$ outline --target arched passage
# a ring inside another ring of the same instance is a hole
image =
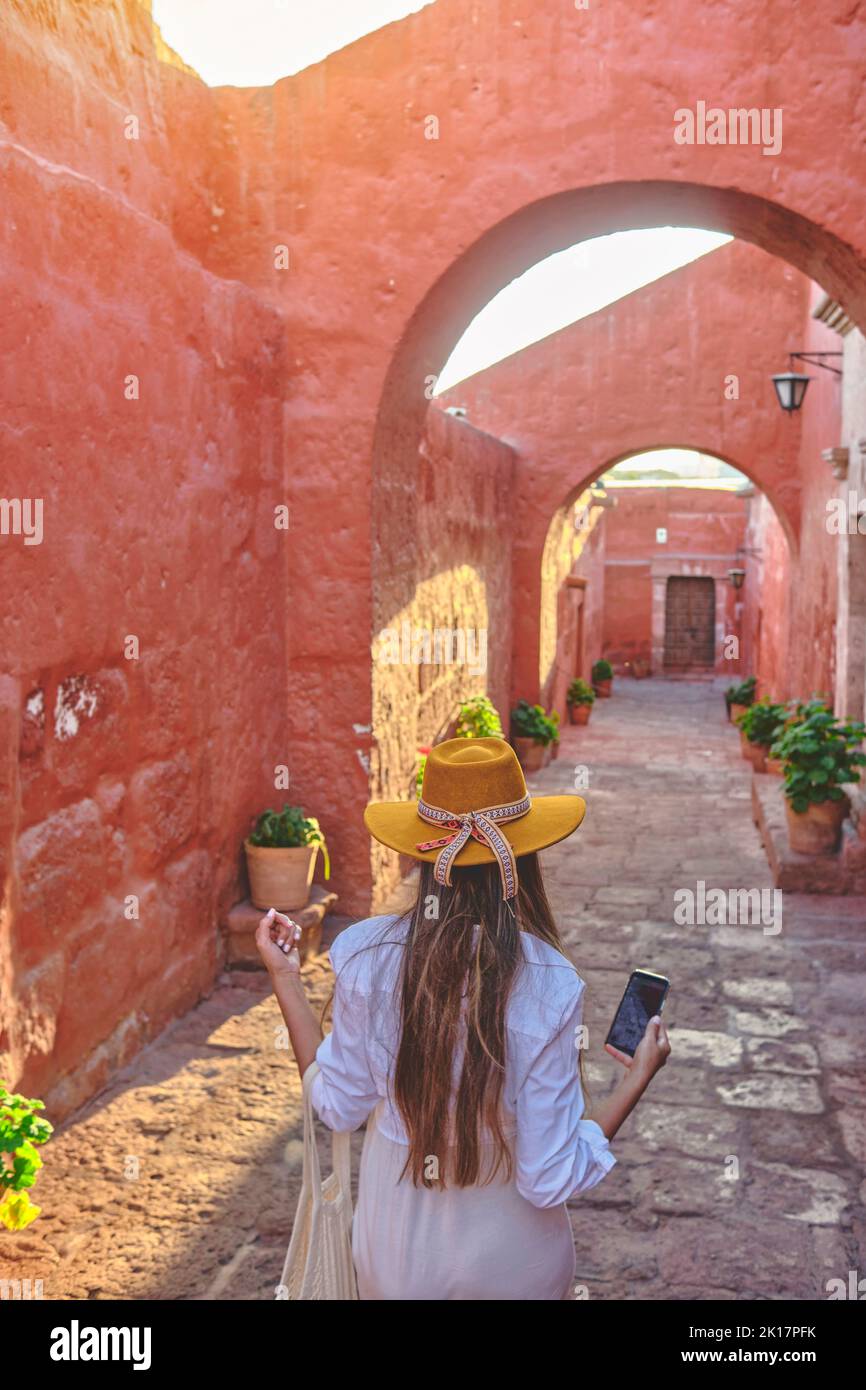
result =
[[[576,675],[589,679],[592,662],[603,655],[621,669],[636,662],[659,675],[669,669],[666,603],[672,578],[688,586],[696,579],[712,588],[712,605],[706,616],[708,652],[695,657],[696,666],[738,674],[742,655],[756,656],[757,634],[744,631],[744,609],[740,594],[728,582],[730,567],[758,564],[747,541],[757,490],[737,461],[689,444],[662,444],[620,456],[574,486],[553,512],[537,562],[539,610],[533,621],[514,623],[514,699],[524,695],[564,712],[567,686]],[[612,472],[618,464],[633,462],[652,466],[654,455],[683,450],[729,465],[740,475],[739,483],[706,477],[695,485],[685,474],[679,482],[672,476],[663,484],[648,478],[620,489]],[[795,557],[795,541],[781,512],[772,508],[789,559]],[[661,544],[651,545],[654,526],[674,527]],[[529,646],[538,652],[538,669],[532,673],[523,654]],[[591,488],[601,479],[607,487]]]
[[[556,599],[567,573],[552,553],[558,548],[558,540],[573,523],[574,504],[600,478],[619,463],[633,457],[664,449],[687,449],[716,458],[736,469],[767,497],[780,526],[790,557],[796,558],[797,539],[788,513],[764,486],[764,472],[751,461],[745,463],[723,452],[715,444],[679,439],[639,443],[592,467],[570,486],[565,496],[556,501],[546,528],[521,537],[514,550],[514,590],[521,598],[515,607],[513,631],[512,698],[553,698],[551,683],[551,664],[557,641],[553,632],[561,606]]]
[[[586,238],[637,228],[668,225],[698,226],[729,233],[817,280],[861,322],[866,322],[866,266],[851,246],[797,212],[740,190],[666,181],[603,184],[541,199],[493,226],[458,257],[418,304],[393,354],[378,408],[372,463],[372,601],[374,633],[405,611],[425,571],[425,561],[414,542],[419,450],[432,383],[470,320],[504,285],[544,257]],[[634,340],[633,351],[646,380],[648,405],[614,437],[599,436],[578,467],[563,454],[542,480],[536,468],[522,470],[515,483],[514,612],[531,616],[531,626],[514,645],[524,672],[537,673],[540,558],[555,498],[564,496],[557,468],[577,487],[598,476],[611,461],[661,441],[698,440],[703,450],[731,460],[770,497],[793,547],[799,530],[800,481],[795,464],[797,427],[770,410],[746,420],[724,410],[718,387],[676,394],[668,390],[667,363],[656,358],[644,327],[644,340]],[[389,729],[389,765],[373,758],[373,795],[391,795],[404,781],[416,749],[400,746]],[[762,352],[750,365],[765,385],[771,365],[791,346],[789,326],[768,315],[761,324]],[[380,674],[373,670],[373,732],[375,749],[392,706]],[[685,370],[697,371],[691,343],[679,343]],[[626,315],[641,292],[624,302]],[[731,333],[739,309],[733,304]]]

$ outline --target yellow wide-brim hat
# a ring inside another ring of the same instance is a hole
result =
[[[388,847],[420,861],[436,862],[442,852],[439,847],[423,849],[419,846],[454,835],[453,823],[449,826],[448,817],[494,811],[495,830],[507,839],[514,857],[535,852],[563,840],[577,829],[584,817],[587,803],[577,794],[529,796],[520,762],[511,746],[500,738],[455,738],[432,747],[427,757],[421,791],[418,802],[371,802],[365,810],[364,822],[375,839]],[[500,857],[486,844],[471,836],[453,858],[455,868],[493,862]]]

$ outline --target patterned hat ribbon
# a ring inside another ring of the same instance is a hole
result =
[[[417,843],[416,848],[420,851],[439,849],[440,853],[435,861],[434,876],[438,883],[451,886],[451,865],[471,836],[487,846],[492,851],[499,866],[503,889],[503,896],[506,900],[517,896],[518,878],[515,858],[510,843],[497,827],[497,822],[511,821],[524,816],[531,809],[531,797],[527,794],[523,799],[507,804],[461,813],[455,813],[432,806],[420,799],[417,804],[417,813],[425,820],[448,829],[451,833],[440,838]]]

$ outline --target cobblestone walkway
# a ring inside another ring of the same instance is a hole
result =
[[[641,965],[670,975],[673,985],[667,1013],[675,1055],[613,1145],[619,1164],[593,1193],[571,1204],[580,1282],[590,1298],[827,1298],[827,1280],[866,1274],[864,1025],[866,906],[864,899],[785,897],[779,934],[756,925],[674,925],[674,891],[772,887],[751,816],[748,773],[717,688],[703,684],[619,681],[613,699],[596,703],[589,727],[564,730],[560,759],[533,781],[537,791],[573,789],[576,768],[587,770],[589,811],[579,834],[545,854],[549,888],[568,948],[588,985],[591,1079],[596,1095],[606,1092],[619,1068],[601,1052],[603,1037],[630,970]],[[300,1088],[291,1058],[276,1046],[280,1018],[261,976],[238,973],[225,976],[210,1000],[176,1024],[49,1145],[36,1194],[44,1214],[28,1233],[0,1236],[0,1277],[42,1280],[45,1298],[268,1299],[278,1280],[300,1179]],[[324,1002],[331,978],[323,956],[305,971],[313,999]]]

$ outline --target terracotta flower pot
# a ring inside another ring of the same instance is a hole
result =
[[[547,750],[545,745],[529,737],[516,736],[512,741],[519,760],[525,772],[531,772],[538,771],[546,765],[547,757]]]
[[[790,848],[796,852],[814,855],[833,852],[837,849],[842,823],[849,808],[848,799],[811,804],[804,813],[795,812],[786,796],[786,810]]]
[[[736,719],[742,714],[744,713],[748,706],[731,702],[730,709],[730,719],[732,723],[736,723]]]
[[[764,773],[766,769],[766,750],[762,745],[750,744],[744,754],[746,758],[751,764],[756,773]]]
[[[764,746],[750,742],[744,731],[741,728],[740,733],[742,755],[752,766],[755,771],[759,773],[765,771],[766,757],[766,750]]]
[[[556,760],[558,758],[560,749],[559,740],[553,742],[549,745],[550,755],[550,761]]]
[[[572,704],[568,706],[570,722],[576,725],[584,725],[588,723],[591,710],[591,706],[587,704]]]
[[[597,696],[604,698],[610,698],[612,693],[612,678],[607,680],[593,683],[593,689]]]
[[[247,839],[245,846],[252,904],[266,911],[272,907],[280,911],[287,912],[305,907],[308,903],[318,846],[314,845],[289,848],[270,848],[252,845]]]
[[[772,758],[767,756],[765,760],[765,770],[768,774],[780,776],[784,776],[784,760],[779,758]]]

